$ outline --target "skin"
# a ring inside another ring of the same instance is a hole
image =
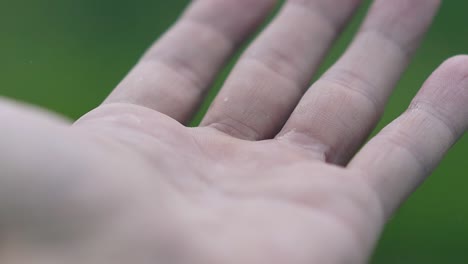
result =
[[[194,1],[181,18],[147,53],[104,103],[73,124],[45,111],[4,99],[0,104],[0,168],[0,262],[5,264],[70,263],[104,264],[151,263],[249,264],[270,263],[311,264],[366,263],[387,219],[436,166],[450,147],[468,129],[468,57],[458,56],[445,61],[425,83],[406,112],[362,147],[364,141],[379,119],[388,97],[405,68],[440,4],[438,0],[376,0],[354,41],[346,52],[331,69],[308,89],[310,78],[333,41],[359,4],[357,0],[288,0],[278,15],[245,52],[199,127],[185,127],[219,69],[246,37],[255,30],[276,4],[273,0],[246,0],[228,1],[206,0]]]

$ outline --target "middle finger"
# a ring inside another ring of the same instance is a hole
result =
[[[202,126],[209,126],[238,138],[250,140],[259,140],[273,137],[277,133],[288,117],[305,91],[312,76],[331,44],[355,9],[359,6],[360,0],[287,0],[277,17],[246,52],[239,62],[202,122]]]

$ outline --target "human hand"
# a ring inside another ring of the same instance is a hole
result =
[[[0,106],[1,136],[0,141],[0,235],[0,262],[5,264],[60,263],[112,264],[181,263],[251,264],[264,263],[366,263],[386,220],[398,206],[434,168],[447,150],[466,131],[468,124],[468,57],[457,57],[449,60],[429,78],[407,111],[356,153],[380,117],[387,99],[438,7],[439,0],[376,0],[360,32],[344,56],[306,92],[310,78],[334,38],[358,4],[358,0],[289,0],[278,16],[245,53],[199,127],[190,129],[183,125],[189,121],[218,70],[243,39],[261,22],[275,4],[274,0],[240,1],[196,0],[181,19],[146,55],[103,104],[72,125],[49,114],[5,101]]]

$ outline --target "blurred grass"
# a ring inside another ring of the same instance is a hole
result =
[[[189,1],[183,0],[164,1],[138,0],[131,1],[115,0],[51,0],[45,1],[23,0],[0,0],[0,95],[11,97],[43,106],[75,119],[100,103],[138,59],[140,54],[175,20],[180,12]],[[424,264],[441,263],[468,263],[468,205],[468,198],[465,194],[468,188],[468,167],[465,163],[468,155],[468,140],[466,136],[448,155],[433,175],[400,211],[387,228],[374,257],[374,263]],[[402,112],[425,79],[446,58],[457,54],[468,53],[468,1],[444,1],[443,6],[425,41],[396,90],[378,129]],[[366,4],[336,45],[324,64],[322,71],[332,63],[345,49],[364,14]],[[231,68],[232,62],[222,73],[210,95],[211,99]]]

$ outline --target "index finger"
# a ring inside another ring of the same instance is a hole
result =
[[[150,108],[167,115],[183,123],[188,122],[201,102],[206,91],[228,58],[233,54],[240,43],[265,19],[269,12],[276,4],[277,0],[236,0],[232,1],[204,0],[193,2],[181,18],[163,37],[152,46],[144,57],[110,95],[104,103],[130,103]]]

